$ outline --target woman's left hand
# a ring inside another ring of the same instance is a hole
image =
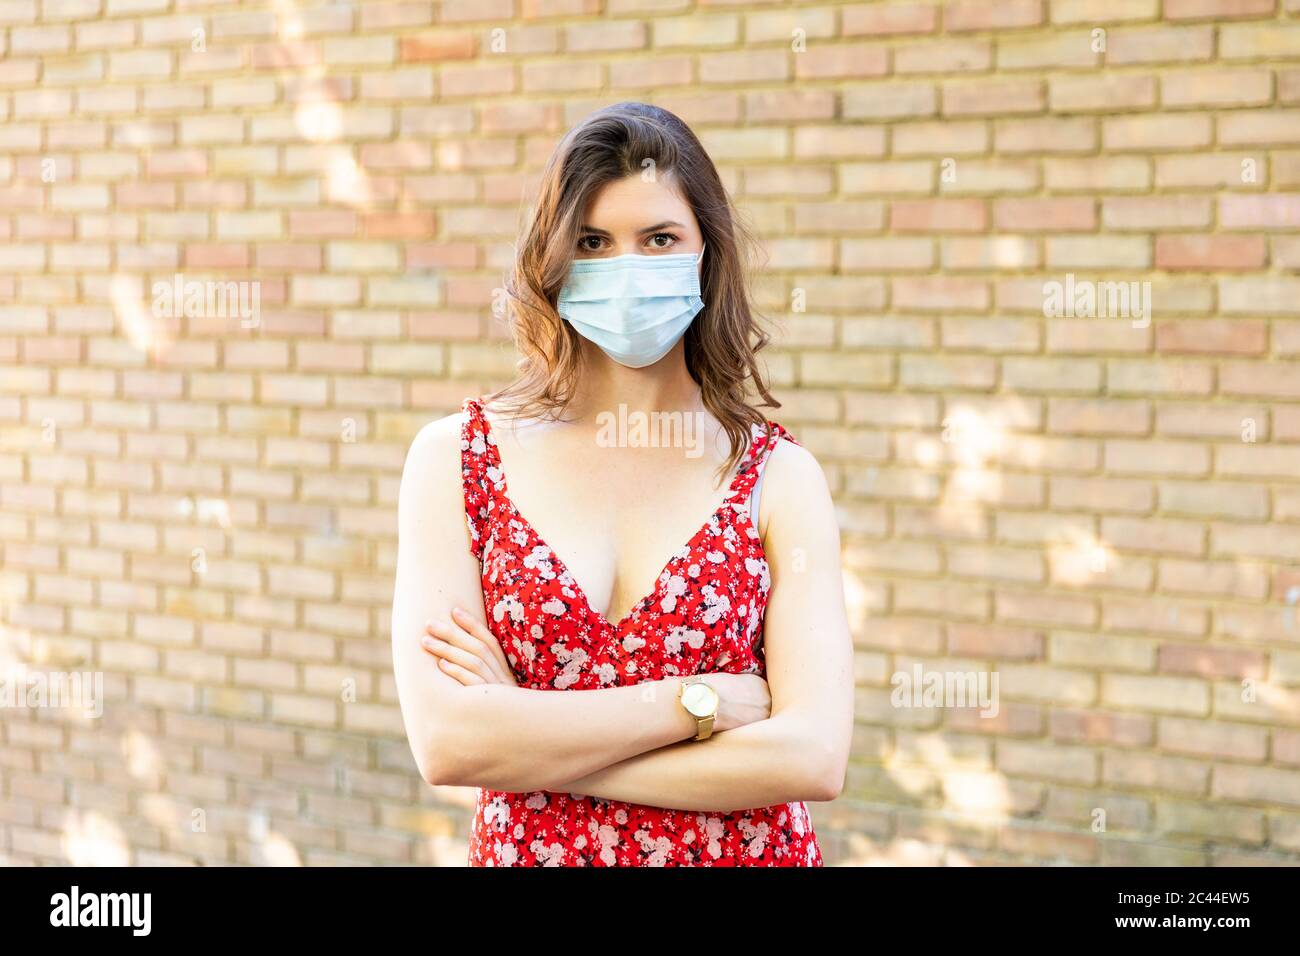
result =
[[[424,649],[435,656],[442,671],[466,686],[495,683],[517,686],[514,674],[497,640],[488,629],[485,623],[461,608],[453,607],[451,620],[447,622],[429,621],[421,642]]]

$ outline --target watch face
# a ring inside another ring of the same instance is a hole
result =
[[[696,683],[687,686],[683,692],[682,701],[688,712],[697,717],[705,717],[714,712],[716,696],[713,690],[704,684]]]

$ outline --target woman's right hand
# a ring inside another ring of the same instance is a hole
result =
[[[719,703],[713,729],[714,733],[736,728],[770,717],[771,699],[767,681],[757,674],[745,673],[710,672],[700,675],[719,695]]]

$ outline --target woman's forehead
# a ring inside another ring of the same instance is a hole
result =
[[[695,218],[691,208],[674,184],[664,182],[661,176],[648,181],[637,174],[606,184],[589,203],[583,223],[584,228],[614,232],[637,232],[665,222],[676,222],[681,229],[694,224]]]

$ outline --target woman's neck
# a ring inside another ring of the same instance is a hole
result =
[[[691,377],[685,364],[684,343],[680,342],[662,359],[648,368],[632,369],[618,364],[589,343],[584,343],[584,366],[568,413],[579,420],[593,420],[599,413],[617,411],[620,405],[632,411],[648,412],[661,411],[692,411],[703,410],[698,384]]]

